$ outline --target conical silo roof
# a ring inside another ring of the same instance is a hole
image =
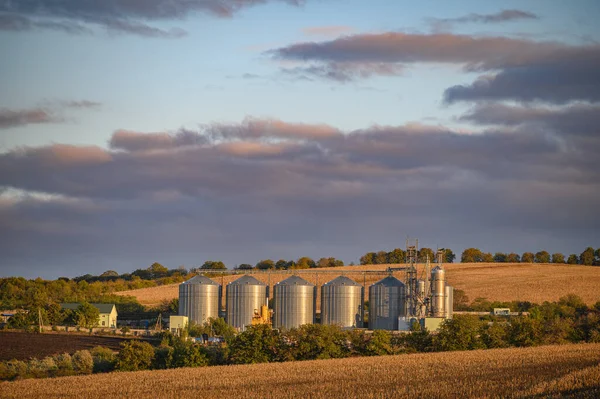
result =
[[[324,284],[324,285],[329,286],[341,286],[339,285],[348,286],[362,286],[351,279],[345,276],[340,276],[336,278]]]
[[[228,284],[231,285],[259,285],[263,286],[267,285],[254,277],[249,275],[245,275],[230,283]]]
[[[432,273],[435,273],[444,272],[444,268],[443,270],[440,266],[437,266],[432,269]]]
[[[286,279],[279,282],[275,285],[294,285],[309,286],[313,286],[315,285],[302,278],[298,276],[294,275],[292,275]]]
[[[379,285],[389,287],[402,287],[406,285],[403,282],[396,278],[392,276],[388,276],[372,285],[373,286]]]
[[[219,284],[209,278],[206,277],[202,275],[198,275],[191,278],[191,279],[184,282],[181,284],[194,284],[213,285],[219,285]]]

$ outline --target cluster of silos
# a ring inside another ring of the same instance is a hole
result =
[[[358,328],[363,328],[364,312],[364,287],[349,278],[345,276],[340,276],[322,285],[321,291],[321,324],[334,324],[339,325],[343,328],[347,328],[351,327]]]
[[[221,307],[221,296],[222,288],[219,284],[204,276],[199,275],[179,285],[179,315],[188,317],[189,321],[198,324],[202,324],[210,318],[218,318]]]
[[[389,276],[375,283],[369,287],[369,328],[373,330],[381,329],[386,330],[399,330],[399,318],[406,316],[406,288],[403,282],[392,276]]]
[[[253,316],[260,311],[263,305],[268,305],[268,286],[254,277],[249,275],[245,275],[228,284],[226,288],[226,320],[228,324],[235,328],[242,329],[251,324]]]
[[[447,285],[445,274],[445,270],[438,266],[431,271],[431,313],[432,317],[436,317],[451,318],[453,311],[453,287]]]
[[[291,276],[273,286],[273,306],[274,310],[273,321],[273,327],[278,329],[283,328],[287,329],[300,327],[305,324],[314,324],[316,317],[316,310],[317,288],[314,284],[310,283],[298,276]]]

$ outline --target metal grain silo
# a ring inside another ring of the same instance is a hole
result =
[[[405,316],[406,304],[406,290],[403,282],[392,276],[389,276],[375,283],[369,287],[369,328],[373,330],[377,329],[394,330],[398,330],[398,321],[400,316]]]
[[[197,275],[191,279],[179,285],[179,315],[188,317],[190,322],[198,324],[203,324],[209,318],[218,318],[221,305],[221,295],[222,289],[221,285],[206,277],[201,275]]]
[[[297,276],[291,276],[286,279],[274,285],[273,289],[274,301],[274,309],[273,328],[296,328],[305,324],[315,324],[315,318],[317,291],[315,285]]]
[[[432,270],[431,275],[431,293],[432,297],[431,301],[432,317],[445,317],[446,313],[446,301],[445,297],[446,295],[446,291],[445,270],[438,266]]]
[[[336,324],[342,327],[352,327],[363,328],[364,306],[364,287],[345,276],[339,276],[323,285],[321,291],[321,324]]]
[[[236,328],[242,329],[251,324],[253,315],[257,312],[260,312],[262,306],[267,304],[267,286],[262,282],[252,276],[246,275],[226,285],[226,316],[228,324]]]
[[[446,285],[445,298],[445,306],[446,306],[445,310],[446,314],[445,317],[451,319],[453,316],[453,291],[454,291],[453,287]]]

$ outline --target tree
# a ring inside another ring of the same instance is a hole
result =
[[[200,268],[200,269],[207,270],[225,270],[226,268],[225,264],[221,261],[210,261],[211,260],[204,262],[204,263]]]
[[[588,247],[584,252],[582,252],[579,258],[581,264],[584,265],[593,265],[595,259],[595,255],[594,250],[592,247]]]
[[[506,262],[513,263],[519,263],[521,260],[520,255],[519,255],[515,253],[509,253],[506,258]]]
[[[253,269],[253,266],[249,264],[245,263],[238,265],[235,269],[240,270],[249,270]]]
[[[404,263],[405,261],[406,256],[405,251],[399,248],[396,248],[387,254],[389,264],[397,264]]]
[[[94,364],[92,356],[89,351],[85,350],[79,350],[74,353],[72,357],[72,361],[73,367],[75,371],[81,374],[92,374]]]
[[[286,263],[285,269],[296,269],[297,267],[296,262],[293,260],[291,260]]]
[[[567,264],[571,264],[571,265],[580,263],[579,262],[578,257],[576,254],[570,254],[567,260]]]
[[[85,328],[92,328],[97,326],[99,322],[100,317],[100,313],[98,309],[94,306],[86,302],[82,302],[78,307],[75,314],[76,322],[78,326]]]
[[[434,338],[434,345],[437,350],[444,351],[467,350],[480,349],[485,347],[480,335],[480,330],[483,325],[479,319],[470,316],[456,315],[451,319],[447,319],[441,326],[437,334]]]
[[[234,364],[245,364],[264,363],[277,360],[278,347],[280,346],[278,338],[269,325],[262,324],[248,327],[245,331],[237,335],[232,341],[230,347],[231,353],[230,362]]]
[[[383,251],[378,251],[375,256],[375,258],[374,263],[379,264],[386,264],[388,263],[387,252]]]
[[[360,263],[361,265],[365,265],[374,264],[375,262],[375,255],[377,255],[373,252],[368,252],[370,253],[367,253],[360,258]]]
[[[501,263],[506,262],[507,260],[507,255],[504,253],[496,252],[493,257],[494,262]]]
[[[101,277],[118,277],[119,275],[116,271],[112,270],[108,270],[106,271],[99,276]]]
[[[389,331],[381,330],[374,330],[366,345],[366,354],[370,356],[378,356],[391,354],[393,353],[393,349],[391,345],[391,334]]]
[[[535,263],[550,263],[550,255],[547,251],[543,250],[544,251],[540,251],[535,254],[534,259]]]
[[[490,253],[483,253],[482,256],[482,262],[490,263],[494,262],[494,256]]]
[[[479,249],[475,248],[469,248],[464,250],[461,256],[461,262],[466,263],[482,262],[483,257],[483,253]]]
[[[287,263],[289,263],[285,260],[281,259],[277,261],[275,265],[275,269],[279,270],[283,270],[287,268]]]
[[[309,257],[300,257],[296,263],[296,268],[298,269],[302,269],[315,268],[316,266],[315,262]]]
[[[534,261],[534,254],[530,252],[524,252],[521,258],[521,262],[526,263],[533,263]]]
[[[435,255],[432,249],[430,248],[424,247],[426,248],[421,248],[418,252],[418,260],[421,262],[425,262],[428,257],[431,262],[435,262]]]
[[[450,249],[444,248],[440,249],[444,252],[444,257],[443,262],[448,263],[453,263],[456,257],[456,256],[452,250]]]
[[[159,263],[155,262],[147,269],[148,271],[154,279],[158,278],[165,277],[168,275],[169,269]]]
[[[553,263],[557,263],[564,264],[565,262],[565,258],[563,254],[561,253],[556,253],[552,254],[551,262]]]
[[[320,268],[325,268],[330,267],[330,265],[329,258],[320,258],[317,262],[317,266]]]
[[[116,369],[122,371],[129,371],[146,370],[151,366],[154,356],[154,349],[149,343],[132,340],[121,344],[122,348],[117,356]]]
[[[267,260],[262,260],[257,263],[255,267],[256,269],[261,270],[266,270],[273,269],[275,268],[275,264],[273,260],[269,259],[265,259]]]

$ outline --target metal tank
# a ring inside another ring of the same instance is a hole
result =
[[[445,299],[446,291],[445,270],[438,266],[432,270],[431,275],[431,293],[432,297],[431,301],[432,317],[445,317],[446,311],[446,301]]]
[[[222,289],[221,285],[202,275],[198,275],[179,285],[179,315],[188,317],[189,321],[198,324],[203,324],[209,318],[218,318],[221,305],[221,295]]]
[[[228,324],[235,328],[243,330],[252,323],[252,319],[255,313],[260,312],[263,305],[267,305],[267,285],[252,276],[245,275],[226,285],[226,319]]]
[[[406,312],[406,293],[405,284],[394,276],[389,276],[375,283],[369,287],[369,328],[373,330],[379,329],[390,330],[398,330],[399,326],[399,318],[405,316]]]
[[[454,291],[453,287],[446,285],[445,296],[445,306],[446,318],[451,319],[453,316],[453,291]]]
[[[291,276],[286,279],[274,285],[273,290],[274,300],[274,307],[273,328],[296,328],[302,325],[315,323],[317,289],[315,285],[305,280],[298,276]]]
[[[343,276],[339,276],[323,285],[321,289],[321,324],[337,324],[344,328],[352,327],[363,328],[364,306],[364,287],[347,277]]]

